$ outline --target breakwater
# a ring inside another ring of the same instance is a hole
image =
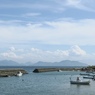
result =
[[[5,77],[12,76],[16,76],[16,75],[19,71],[23,73],[24,74],[28,74],[27,71],[23,70],[25,69],[19,68],[14,68],[12,69],[0,69],[0,77]]]
[[[37,68],[32,71],[35,73],[48,72],[56,71],[60,72],[61,71],[74,71],[72,70],[77,71],[82,69],[79,68]]]
[[[77,67],[73,68],[72,67],[68,68],[63,68],[65,67],[59,68],[37,68],[32,71],[35,73],[46,72],[59,71],[79,71],[77,70],[82,71],[91,72],[95,72],[95,66],[86,66],[88,67],[84,66],[86,67],[82,67],[76,68]]]

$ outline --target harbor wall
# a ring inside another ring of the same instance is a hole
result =
[[[12,69],[0,69],[0,77],[5,77],[12,76],[16,76],[16,75],[19,71],[23,73],[24,74],[28,74],[27,71],[23,70],[25,69],[19,68],[14,68]]]

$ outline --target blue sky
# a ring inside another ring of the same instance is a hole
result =
[[[90,65],[94,64],[95,66],[95,1],[93,0],[14,0],[0,0],[0,60],[6,59],[9,60],[13,60],[21,63],[30,61],[31,62],[43,61],[52,62],[66,60],[75,60],[80,61],[86,63]]]

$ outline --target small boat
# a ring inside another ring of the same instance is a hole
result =
[[[85,85],[89,85],[90,83],[90,81],[70,81],[71,84],[76,84]]]
[[[91,76],[92,77],[89,76],[85,76],[82,78],[91,79],[95,79]]]
[[[59,69],[58,72],[62,72],[63,71]]]
[[[81,81],[79,78],[79,77],[76,78],[78,79],[74,81],[70,80],[71,85],[72,84],[85,85],[89,85],[90,83],[90,81]]]
[[[95,76],[95,74],[90,74],[87,76]]]
[[[85,76],[89,75],[88,76],[91,74],[84,73],[80,73],[80,75],[87,75]]]
[[[86,71],[86,73],[93,73],[93,71]]]
[[[19,71],[16,76],[22,76],[23,73]]]

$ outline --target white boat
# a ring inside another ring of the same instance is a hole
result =
[[[83,78],[90,79],[94,79],[94,77],[90,76],[83,76]]]
[[[70,81],[71,84],[76,84],[85,85],[89,85],[90,83],[90,81]]]
[[[72,81],[70,77],[70,83],[72,84],[76,84],[85,85],[89,85],[90,83],[90,81],[83,81],[78,78],[80,77],[77,77],[77,79],[73,81]]]
[[[80,75],[84,75],[89,76],[91,74],[85,73],[80,73]]]
[[[16,76],[22,76],[23,73],[19,71]]]
[[[62,72],[63,71],[59,69],[58,72]]]

